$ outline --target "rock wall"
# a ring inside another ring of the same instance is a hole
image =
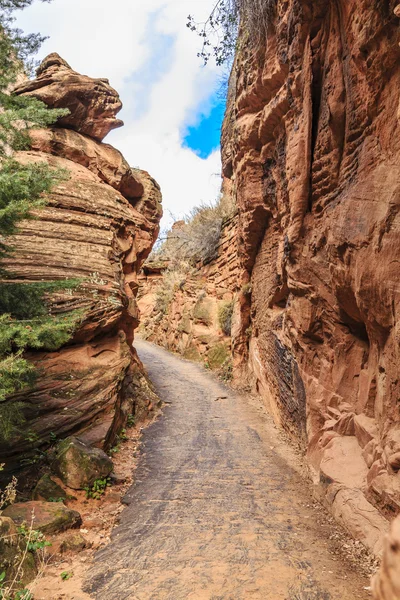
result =
[[[307,449],[311,473],[325,499],[355,535],[368,538],[366,516],[381,519],[371,504],[390,515],[400,512],[400,424],[398,402],[400,387],[399,347],[400,325],[399,305],[400,198],[399,142],[400,37],[398,0],[276,0],[275,14],[270,21],[266,40],[259,38],[255,49],[244,24],[231,76],[228,104],[222,135],[223,174],[235,191],[238,214],[239,288],[250,285],[251,295],[239,291],[233,330],[234,372],[236,381],[251,380],[277,422]],[[378,551],[382,541],[363,540]]]
[[[30,282],[78,279],[79,286],[55,293],[49,298],[51,314],[68,315],[79,309],[79,322],[70,343],[55,352],[30,352],[27,356],[36,366],[40,375],[36,387],[8,399],[9,404],[17,402],[22,408],[25,424],[8,441],[0,440],[0,454],[8,469],[15,471],[22,457],[26,461],[53,438],[79,434],[83,440],[101,447],[109,447],[130,414],[147,409],[153,396],[145,381],[140,362],[132,346],[133,332],[138,324],[138,311],[135,297],[138,289],[138,272],[157,238],[162,211],[160,187],[146,172],[131,168],[118,150],[101,141],[110,130],[124,123],[114,117],[122,106],[117,93],[105,79],[93,79],[76,73],[56,54],[51,54],[40,64],[37,79],[20,84],[14,93],[35,96],[51,107],[68,108],[71,112],[50,129],[32,132],[32,148],[16,156],[23,163],[43,161],[54,167],[65,169],[67,176],[50,194],[47,205],[34,213],[35,219],[22,222],[17,233],[11,241],[14,251],[4,264],[12,274],[12,281]]]
[[[400,518],[396,518],[391,525],[390,533],[385,538],[381,564],[379,572],[372,578],[372,592],[374,600],[397,600],[400,596]]]
[[[182,355],[186,358],[204,363],[212,369],[220,371],[225,378],[231,377],[231,339],[229,333],[221,328],[221,310],[231,311],[237,285],[238,262],[237,257],[237,217],[233,216],[224,223],[216,257],[206,265],[198,264],[196,269],[182,275],[182,279],[175,283],[170,302],[161,310],[157,303],[157,296],[163,285],[163,277],[168,271],[169,264],[147,262],[144,267],[140,276],[140,287],[138,301],[141,317],[141,332],[145,338]]]

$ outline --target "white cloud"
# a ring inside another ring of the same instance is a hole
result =
[[[98,0],[53,0],[51,4],[37,2],[19,15],[18,24],[26,31],[38,31],[50,37],[41,48],[39,59],[56,50],[76,70],[94,77],[107,77],[120,94],[124,107],[120,115],[126,126],[111,133],[107,140],[122,151],[129,163],[147,170],[160,183],[163,193],[166,218],[169,210],[178,217],[197,204],[214,200],[220,187],[220,160],[218,152],[213,152],[205,161],[183,145],[181,137],[185,126],[196,121],[200,107],[203,109],[217,85],[218,71],[211,63],[205,69],[197,55],[200,39],[186,28],[186,17],[190,13],[200,19],[205,18],[214,4],[213,0]]]

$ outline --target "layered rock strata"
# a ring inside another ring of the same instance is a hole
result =
[[[233,329],[234,373],[238,381],[251,379],[278,423],[307,449],[312,476],[326,498],[351,530],[379,553],[381,546],[381,532],[387,529],[372,505],[394,515],[400,511],[400,422],[398,406],[400,380],[399,331],[400,172],[399,99],[400,77],[400,37],[398,0],[370,2],[366,0],[279,0],[265,4],[274,9],[265,39],[249,36],[244,26],[230,81],[229,100],[222,135],[223,174],[231,182],[236,194],[241,289],[251,285],[251,295],[239,292]],[[370,540],[368,531],[379,527],[378,539]],[[351,504],[353,516],[344,516]]]
[[[34,219],[24,221],[11,241],[14,251],[4,264],[13,275],[14,281],[31,282],[75,280],[79,285],[53,294],[48,298],[51,314],[60,315],[79,314],[78,324],[70,342],[56,352],[29,352],[28,357],[36,366],[40,375],[36,387],[7,400],[22,407],[25,424],[10,440],[0,442],[0,453],[7,466],[14,468],[22,455],[31,453],[53,438],[79,434],[84,441],[103,447],[110,445],[131,412],[145,409],[152,392],[142,392],[144,380],[140,363],[132,346],[133,332],[138,323],[138,311],[135,297],[138,289],[138,274],[158,235],[161,213],[161,194],[158,184],[144,171],[131,168],[118,150],[100,141],[108,132],[123,123],[114,117],[122,106],[117,93],[104,79],[93,79],[75,72],[56,54],[51,54],[41,63],[36,80],[23,82],[14,93],[34,95],[51,107],[68,108],[70,113],[50,129],[32,132],[32,148],[16,156],[23,163],[43,161],[66,172],[66,178],[50,193],[46,206],[34,213]]]
[[[238,267],[236,245],[237,217],[233,216],[225,221],[215,258],[206,264],[198,264],[196,268],[187,273],[182,273],[181,279],[175,283],[169,302],[160,306],[158,301],[159,295],[163,290],[163,279],[169,268],[168,262],[146,262],[139,278],[140,287],[138,301],[141,317],[140,331],[143,337],[160,345],[189,359],[204,363],[210,368],[221,372],[224,377],[231,377],[231,340],[229,331],[231,316],[231,311],[237,279]]]

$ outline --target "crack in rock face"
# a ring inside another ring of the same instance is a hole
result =
[[[382,550],[382,536],[387,527],[381,527],[379,544],[361,507],[366,503],[375,523],[380,521],[379,509],[388,517],[400,513],[399,332],[400,287],[398,266],[400,217],[399,126],[400,50],[399,5],[397,1],[339,0],[291,0],[277,3],[276,14],[269,24],[267,42],[247,40],[243,29],[230,80],[228,102],[221,136],[223,175],[234,187],[238,214],[238,256],[242,273],[238,279],[251,281],[252,297],[239,303],[233,339],[235,380],[250,381],[267,405],[276,422],[307,450],[310,469],[315,483],[325,499],[336,497],[333,508],[353,534],[378,553]],[[350,517],[342,499],[357,488]],[[347,489],[334,496],[337,484]],[[247,341],[245,334],[251,324],[251,335]]]

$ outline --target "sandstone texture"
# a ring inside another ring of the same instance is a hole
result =
[[[49,474],[44,474],[39,480],[36,485],[33,491],[32,496],[32,500],[55,501],[62,501],[67,499],[67,495],[64,489],[59,485],[51,478]]]
[[[9,517],[18,525],[26,524],[28,529],[32,523],[32,528],[46,534],[52,534],[81,525],[81,519],[80,515],[77,511],[67,508],[63,503],[57,502],[30,501],[13,504],[7,507],[3,512],[4,517]]]
[[[97,79],[82,75],[72,70],[68,63],[56,53],[52,53],[45,58],[38,69],[36,79],[27,81],[21,84],[15,89],[15,93],[27,95],[37,98],[53,108],[69,109],[70,113],[59,120],[59,125],[65,128],[70,128],[101,142],[111,130],[122,126],[123,122],[115,117],[122,107],[118,93],[109,85],[109,81],[103,78]]]
[[[91,447],[85,444],[77,438],[69,437],[59,443],[56,450],[56,455],[52,467],[59,476],[65,485],[73,489],[84,489],[92,486],[96,479],[101,479],[109,476],[113,468],[113,463],[106,453],[100,449]]]
[[[400,518],[396,518],[392,524],[390,532],[385,538],[384,543],[384,547],[381,564],[379,572],[375,575],[372,581],[373,600],[398,600],[400,597]]]
[[[47,298],[52,315],[78,316],[74,335],[68,344],[56,351],[31,352],[26,356],[33,361],[41,375],[35,388],[8,399],[21,405],[25,422],[24,431],[16,432],[11,440],[0,440],[0,452],[7,469],[14,471],[22,458],[30,458],[35,451],[52,440],[78,434],[84,442],[107,449],[135,407],[144,378],[141,365],[132,346],[134,329],[138,326],[138,311],[135,297],[138,289],[138,274],[157,237],[162,213],[160,188],[147,172],[131,168],[119,152],[101,141],[110,130],[123,124],[114,117],[122,105],[117,94],[104,79],[93,79],[75,72],[56,54],[51,54],[41,63],[37,78],[19,85],[14,93],[34,95],[52,107],[68,108],[70,113],[50,129],[32,132],[32,149],[17,154],[18,160],[24,163],[43,161],[66,172],[67,176],[52,192],[45,207],[36,211],[32,220],[24,221],[11,241],[14,251],[4,264],[17,282],[30,282],[74,280],[79,284],[70,289],[60,290]]]
[[[164,286],[163,277],[168,276],[169,262],[146,262],[139,278],[140,287],[138,297],[138,304],[141,316],[140,332],[142,337],[181,355],[188,359],[204,363],[207,367],[220,372],[223,377],[229,378],[231,374],[231,348],[230,323],[238,266],[236,246],[237,217],[233,216],[224,222],[220,241],[215,258],[207,264],[200,263],[176,281],[168,304],[159,305],[158,298]],[[225,318],[220,314],[225,312]]]
[[[365,501],[379,522],[378,508],[390,516],[400,511],[399,333],[400,171],[399,100],[400,78],[400,26],[398,1],[276,0],[275,14],[270,18],[266,41],[260,37],[254,49],[244,28],[231,75],[228,103],[222,134],[223,175],[232,185],[238,213],[237,245],[239,266],[233,331],[234,377],[238,383],[249,380],[262,397],[277,423],[307,450],[312,477],[327,500],[353,502],[354,512],[344,522],[359,514]],[[381,547],[385,524],[372,546]]]

